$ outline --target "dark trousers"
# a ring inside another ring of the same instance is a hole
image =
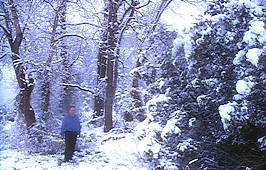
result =
[[[72,159],[72,158],[75,148],[77,137],[77,133],[75,132],[70,131],[66,131],[65,134],[65,161],[73,160]]]

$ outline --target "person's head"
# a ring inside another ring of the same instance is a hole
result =
[[[75,113],[75,106],[70,106],[69,111],[70,114],[74,115]]]

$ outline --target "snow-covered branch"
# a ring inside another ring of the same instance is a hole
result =
[[[139,9],[145,7],[150,4],[151,0],[149,0],[146,4],[136,7],[136,9]]]
[[[5,57],[5,56],[9,54],[7,53],[5,53],[1,55],[0,58],[1,59]]]
[[[0,24],[0,26],[7,36],[8,35],[10,34],[5,27]]]
[[[64,35],[56,39],[51,43],[53,43],[57,42],[57,41],[66,37],[78,37],[82,39],[85,39],[83,36],[75,34],[67,34],[65,35]]]
[[[96,93],[91,90],[87,88],[83,87],[82,87],[79,85],[75,84],[61,83],[60,84],[61,86],[74,87],[80,89],[80,90],[89,92],[93,94],[94,94]]]
[[[99,28],[103,28],[101,26],[94,24],[86,22],[82,22],[84,23],[71,23],[73,24],[69,23],[66,25],[73,26],[86,25],[88,25],[93,26]]]

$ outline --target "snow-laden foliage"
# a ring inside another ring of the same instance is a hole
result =
[[[193,38],[195,43],[191,59],[194,63],[191,71],[198,83],[198,88],[202,90],[197,96],[204,96],[206,102],[198,105],[200,109],[197,114],[201,116],[203,121],[207,123],[205,127],[209,130],[208,141],[213,141],[213,147],[217,147],[217,151],[205,150],[203,154],[206,158],[212,156],[217,163],[216,165],[208,161],[204,162],[208,166],[235,168],[242,166],[259,168],[263,161],[262,152],[258,147],[257,140],[264,136],[265,124],[263,104],[265,101],[265,74],[264,69],[266,60],[262,57],[265,55],[265,38],[266,32],[263,18],[264,16],[263,11],[265,7],[260,2],[252,1],[222,1],[208,3],[209,7],[202,21],[195,27]],[[258,153],[254,159],[248,158],[254,150]],[[224,131],[218,128],[220,125],[216,123],[219,118],[221,120]],[[216,79],[215,83],[211,85],[206,82],[211,79]],[[205,143],[201,149],[209,145]],[[235,153],[242,156],[234,157]],[[219,147],[214,144],[217,143]]]
[[[261,167],[263,161],[262,152],[258,147],[257,140],[264,136],[265,124],[264,114],[265,114],[263,103],[265,103],[265,74],[264,69],[266,60],[262,57],[265,55],[265,25],[263,21],[264,14],[263,13],[264,7],[259,2],[251,1],[230,1],[226,3],[218,2],[211,4],[206,16],[196,27],[194,39],[195,43],[194,53],[190,56],[195,63],[193,68],[195,76],[202,84],[198,88],[204,89],[203,93],[208,96],[208,102],[203,106],[206,108],[199,113],[205,121],[209,122],[207,127],[215,140],[219,144],[221,151],[217,151],[218,155],[216,157],[219,166],[230,167],[239,167],[244,161],[249,162],[244,166]],[[220,130],[215,132],[217,125],[215,122],[219,117],[222,121],[225,132]],[[213,86],[203,83],[210,78],[214,78],[219,81]],[[257,157],[253,159],[248,158],[255,149],[258,153]],[[242,155],[233,159],[235,153]],[[224,151],[228,157],[221,156]],[[197,33],[198,29],[202,30]]]
[[[215,169],[247,167],[258,169],[263,167],[265,160],[263,156],[265,137],[265,70],[265,23],[264,16],[265,2],[247,0],[241,1],[232,0],[230,1],[208,1],[206,13],[191,31],[188,37],[192,37],[189,44],[188,38],[178,36],[173,42],[173,48],[169,45],[166,52],[156,55],[160,71],[150,87],[151,94],[164,94],[170,99],[163,103],[163,110],[156,110],[160,118],[154,120],[169,130],[162,130],[161,136],[162,140],[161,154],[166,153],[163,157],[177,167],[197,169],[211,168]],[[163,162],[157,161],[155,166],[164,167]],[[175,116],[182,117],[175,121]],[[164,32],[160,37],[166,37]],[[178,114],[172,114],[179,110]]]

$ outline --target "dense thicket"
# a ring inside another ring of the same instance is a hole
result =
[[[168,47],[168,51],[164,51],[157,62],[160,66],[159,70],[162,70],[152,85],[159,87],[155,93],[151,90],[155,96],[159,93],[164,94],[170,99],[162,102],[163,109],[157,109],[154,117],[161,117],[156,121],[166,128],[169,124],[174,124],[171,131],[168,131],[166,138],[162,140],[164,149],[161,150],[160,161],[151,161],[159,167],[165,167],[164,159],[170,160],[173,165],[184,168],[205,168],[222,169],[226,168],[233,169],[240,169],[244,167],[259,169],[265,166],[265,73],[264,69],[265,65],[265,60],[263,57],[265,53],[265,22],[263,10],[265,10],[265,6],[259,2],[247,1],[216,1],[208,4],[208,8],[202,20],[197,23],[190,32],[191,44],[187,44],[182,37],[178,36],[174,41],[174,48]],[[165,40],[164,36],[170,38],[169,33],[164,32],[158,36]],[[163,86],[158,86],[160,81]],[[178,127],[178,131],[173,129]]]

